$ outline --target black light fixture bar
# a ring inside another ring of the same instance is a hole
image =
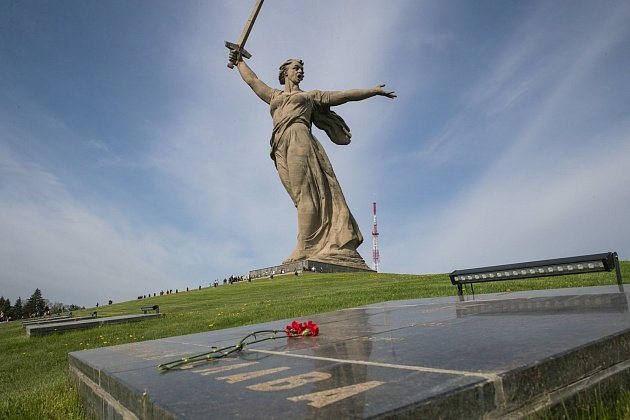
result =
[[[617,252],[608,252],[604,253],[528,262],[453,271],[450,275],[451,283],[457,286],[459,296],[463,296],[463,284],[530,278],[553,276],[599,272],[616,270],[617,284],[622,287],[622,281]]]

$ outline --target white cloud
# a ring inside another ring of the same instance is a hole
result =
[[[14,299],[19,295],[26,299],[37,288],[42,289],[44,296],[50,300],[90,305],[110,299],[129,300],[138,295],[169,289],[195,287],[211,280],[203,270],[207,255],[223,255],[229,262],[231,244],[218,243],[187,235],[168,227],[137,225],[113,208],[85,202],[71,195],[57,177],[41,166],[18,161],[8,149],[2,148],[0,167],[0,238],[0,264],[3,268],[0,284],[3,293]]]
[[[390,256],[389,264],[404,272],[442,272],[460,268],[617,250],[625,260],[630,256],[627,216],[630,212],[630,193],[626,187],[630,182],[627,164],[630,160],[630,120],[627,115],[610,108],[612,99],[606,82],[601,75],[606,73],[612,54],[628,36],[625,14],[616,9],[598,13],[598,23],[580,27],[581,32],[555,27],[540,28],[541,13],[525,23],[514,38],[496,58],[496,71],[479,80],[465,95],[467,106],[461,113],[453,115],[440,136],[416,156],[455,169],[459,163],[454,157],[473,160],[482,156],[467,143],[472,138],[481,139],[487,153],[496,153],[496,157],[485,156],[480,169],[472,169],[467,190],[440,198],[445,201],[434,215],[419,210],[416,218],[406,218],[407,228],[397,227],[398,240],[382,253]],[[568,26],[580,20],[579,14]],[[514,107],[516,97],[522,103]],[[498,147],[488,148],[494,142]]]
[[[614,144],[614,153],[602,149],[585,151],[583,155],[571,157],[574,165],[571,171],[560,173],[549,167],[529,166],[519,159],[510,158],[495,167],[468,193],[450,203],[450,209],[427,223],[438,227],[419,226],[427,236],[413,230],[423,241],[415,250],[415,258],[401,246],[396,249],[409,260],[404,265],[407,271],[449,271],[453,269],[610,251],[620,251],[622,258],[627,259],[630,248],[627,237],[627,216],[630,212],[630,191],[625,187],[630,181],[626,163],[630,160],[630,145],[626,140],[630,132],[626,131]],[[412,237],[407,236],[400,243],[413,242]]]

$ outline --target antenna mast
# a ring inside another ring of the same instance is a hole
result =
[[[378,246],[378,234],[379,236],[377,225],[377,211],[376,202],[373,202],[373,230],[372,234],[373,240],[372,254],[373,264],[373,269],[378,272],[379,270],[380,256]]]

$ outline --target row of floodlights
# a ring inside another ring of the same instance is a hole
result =
[[[552,276],[608,271],[615,270],[618,286],[622,287],[622,279],[618,260],[618,256],[616,252],[603,253],[538,261],[524,262],[520,263],[453,271],[449,276],[453,285],[457,286],[460,299],[463,295],[463,285],[480,282],[484,282]]]
[[[555,266],[535,267],[524,269],[508,271],[500,271],[454,276],[454,280],[458,281],[475,280],[490,280],[506,278],[526,277],[541,276],[557,274],[567,274],[571,272],[583,272],[593,270],[599,271],[604,269],[604,264],[600,261],[595,261],[576,264],[559,265]]]

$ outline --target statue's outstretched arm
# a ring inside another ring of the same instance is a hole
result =
[[[270,103],[273,92],[273,89],[260,80],[257,76],[251,69],[243,60],[239,60],[236,65],[242,78],[250,87],[256,94],[261,99],[267,103]]]
[[[382,84],[373,88],[365,89],[354,89],[342,91],[337,91],[329,92],[330,102],[328,103],[332,106],[339,105],[352,101],[360,101],[375,96],[384,96],[390,98],[395,98],[396,96],[395,91],[386,91],[382,88],[386,85]]]

